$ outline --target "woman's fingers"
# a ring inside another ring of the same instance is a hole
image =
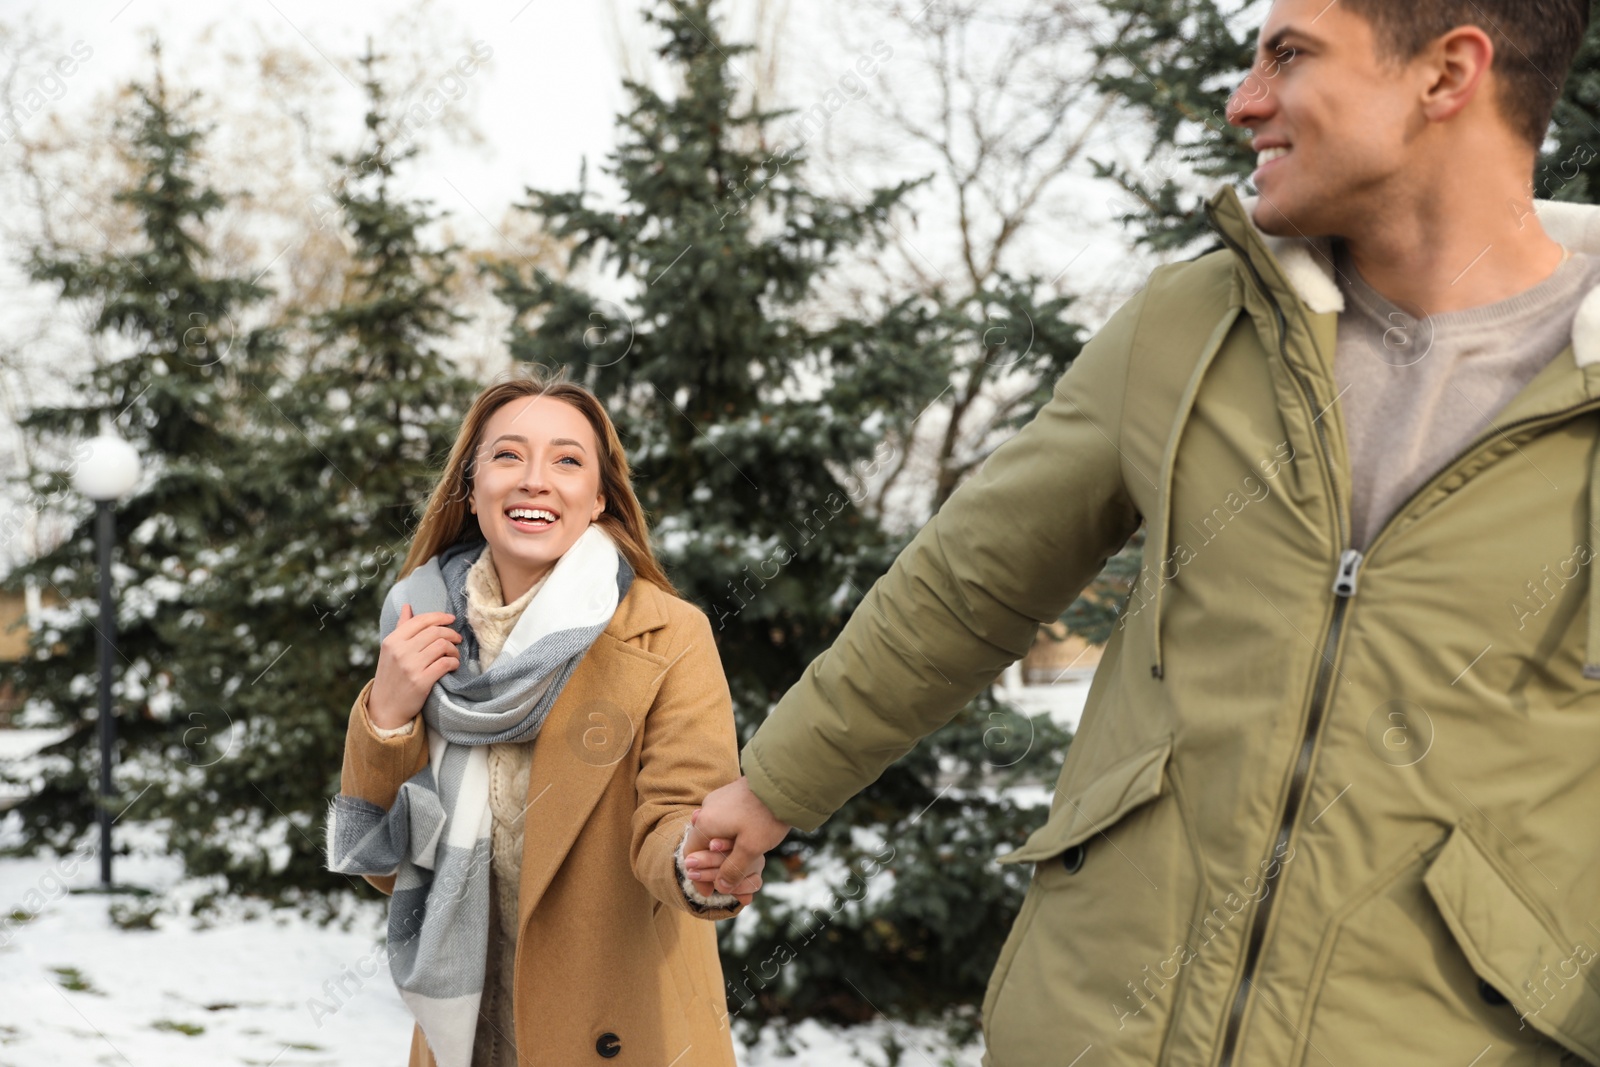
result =
[[[459,658],[452,656],[438,658],[429,667],[422,680],[429,689],[442,678],[459,667]]]
[[[402,607],[401,617],[390,637],[397,637],[401,643],[408,643],[435,627],[454,636],[459,641],[461,635],[449,627],[457,617],[449,612],[429,612],[418,615],[413,612],[410,605],[406,604]],[[443,632],[433,636],[444,636]]]
[[[758,870],[745,873],[743,877],[734,878],[731,870],[725,878],[721,873],[727,856],[724,852],[700,851],[685,855],[684,865],[690,879],[696,883],[702,893],[709,894],[713,892],[734,896],[744,904],[749,904],[763,884],[763,879]]]
[[[423,649],[425,658],[429,661],[444,656],[456,656],[458,651],[456,642],[441,637],[437,637]],[[454,635],[458,640],[460,635]]]
[[[720,866],[725,856],[721,853],[706,851],[685,852],[685,868],[693,877],[697,871],[708,872],[706,877],[695,880],[708,880]]]

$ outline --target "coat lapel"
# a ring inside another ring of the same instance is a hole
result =
[[[584,655],[552,709],[534,745],[524,819],[524,843],[519,884],[518,929],[523,929],[618,767],[628,762],[663,676],[667,660],[626,642],[628,638],[666,623],[659,589],[636,580],[611,623]],[[625,836],[615,846],[624,850],[629,846]]]

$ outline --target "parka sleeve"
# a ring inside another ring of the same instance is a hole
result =
[[[1125,305],[1083,350],[1054,388],[1052,398],[1029,424],[1002,445],[946,502],[869,590],[830,648],[815,658],[743,749],[742,766],[753,792],[784,822],[812,831],[924,737],[943,725],[1030,647],[1040,623],[1055,621],[1137,529],[1141,517],[1125,486],[1124,457],[1117,446],[1131,351],[1145,297],[1143,292]]]
[[[636,786],[638,802],[632,821],[631,860],[635,875],[657,900],[698,917],[716,920],[735,916],[742,907],[735,897],[722,894],[702,895],[681,869],[682,851],[691,815],[711,791],[738,778],[738,747],[730,693],[708,618],[701,610],[680,600],[671,625],[683,638],[672,642],[665,654],[668,660],[655,700],[646,716]]]
[[[428,763],[427,731],[415,725],[408,733],[381,736],[371,723],[367,713],[367,703],[374,680],[369,680],[355,699],[349,718],[339,789],[340,794],[361,799],[386,810],[392,807],[402,785]],[[391,894],[395,876],[368,875],[365,879],[386,894]]]

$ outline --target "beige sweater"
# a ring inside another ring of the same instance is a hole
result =
[[[1340,413],[1346,429],[1351,469],[1351,547],[1365,550],[1394,512],[1493,423],[1494,418],[1539,372],[1571,343],[1572,328],[1581,299],[1600,282],[1600,258],[1573,254],[1545,281],[1523,292],[1490,305],[1416,318],[1377,293],[1359,274],[1342,242],[1335,242],[1335,266],[1347,308],[1339,317],[1335,357]]]

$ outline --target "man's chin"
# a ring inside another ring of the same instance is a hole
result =
[[[1281,237],[1301,236],[1305,234],[1302,226],[1297,225],[1291,209],[1287,209],[1280,199],[1269,200],[1266,195],[1259,195],[1252,211],[1252,220],[1258,229],[1269,235]]]
[[[1289,204],[1285,197],[1275,197],[1270,200],[1263,194],[1256,198],[1256,205],[1249,218],[1263,234],[1269,234],[1273,237],[1329,237],[1318,230],[1322,229],[1322,222],[1309,211],[1300,211]]]

